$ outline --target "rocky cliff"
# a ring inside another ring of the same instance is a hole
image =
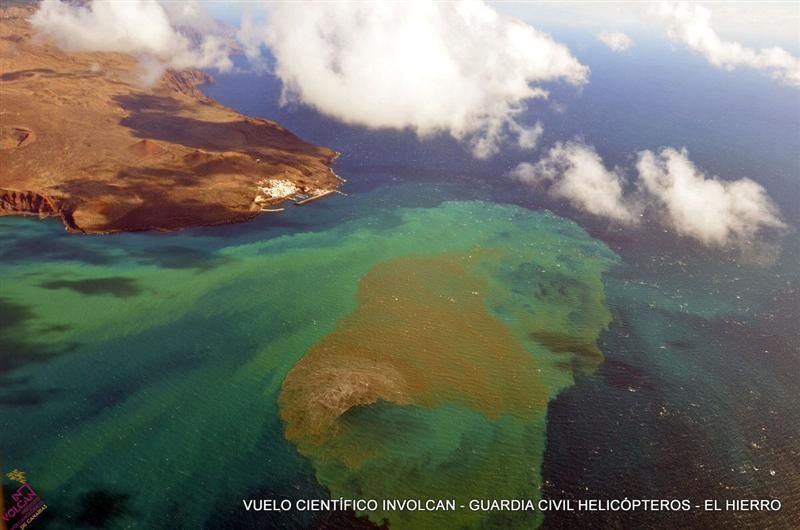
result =
[[[136,58],[117,53],[67,53],[32,31],[28,21],[33,8],[1,7],[0,18],[0,215],[60,215],[68,230],[97,233],[154,229],[165,230],[242,221],[259,214],[263,207],[283,199],[265,200],[260,188],[271,181],[288,181],[302,194],[317,196],[334,189],[342,183],[330,169],[336,153],[330,149],[307,143],[272,121],[244,116],[204,96],[196,87],[213,80],[201,71],[167,71],[155,87],[142,87]]]

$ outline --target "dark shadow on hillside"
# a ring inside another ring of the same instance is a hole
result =
[[[191,188],[200,180],[192,177],[191,173],[166,171],[158,168],[127,168],[117,173],[118,186],[100,182],[82,182],[70,181],[55,187],[60,191],[82,199],[81,203],[106,203],[103,213],[106,218],[105,229],[111,231],[117,230],[130,232],[156,229],[171,230],[191,226],[207,226],[248,220],[258,213],[249,210],[229,208],[219,202],[219,195],[201,189],[192,197],[170,198],[178,190],[187,195],[194,193]],[[80,208],[82,204],[76,204],[75,209]]]
[[[102,76],[102,73],[92,72],[81,73],[67,72],[59,72],[46,68],[36,68],[32,69],[20,70],[3,73],[0,77],[0,82],[12,82],[35,77],[52,78],[60,78],[81,79],[96,78]]]
[[[275,123],[257,119],[248,119],[230,122],[213,122],[184,117],[176,114],[182,109],[180,102],[172,98],[150,95],[135,94],[115,96],[114,100],[130,114],[121,120],[120,124],[133,130],[136,137],[179,144],[198,149],[226,151],[235,151],[261,157],[268,155],[275,158],[272,162],[294,163],[291,158],[277,153],[264,153],[264,149],[270,150],[275,149],[298,154],[319,154],[319,147],[307,143]]]

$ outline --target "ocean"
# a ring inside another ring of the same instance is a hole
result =
[[[795,92],[755,73],[717,71],[695,56],[646,39],[626,56],[614,56],[578,34],[561,36],[592,71],[591,83],[581,89],[555,85],[548,100],[533,102],[522,121],[543,120],[541,147],[576,138],[596,146],[607,163],[630,169],[637,150],[685,146],[699,167],[726,178],[751,177],[765,187],[794,229],[768,248],[746,253],[706,249],[652,224],[633,229],[613,228],[504,176],[521,161],[535,161],[542,152],[508,148],[488,162],[473,159],[464,145],[445,136],[419,140],[411,132],[377,131],[337,123],[300,104],[279,105],[280,82],[243,62],[203,91],[240,112],[276,120],[303,138],[341,151],[335,167],[347,193],[245,223],[175,232],[81,236],[66,233],[56,220],[0,218],[0,463],[23,470],[49,509],[35,522],[45,528],[322,528],[388,526],[393,528],[500,527],[795,528],[800,516],[800,267],[799,99]],[[243,499],[454,499],[459,506],[473,499],[680,499],[702,507],[706,500],[779,499],[781,511],[470,511],[246,511]]]

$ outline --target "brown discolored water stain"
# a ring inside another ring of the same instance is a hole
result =
[[[493,420],[503,413],[524,419],[543,414],[547,401],[547,390],[539,381],[536,361],[504,325],[486,311],[485,300],[486,281],[477,270],[479,257],[453,254],[432,257],[403,257],[380,263],[368,272],[359,285],[358,307],[302,358],[286,377],[280,397],[282,416],[286,424],[286,437],[304,447],[317,445],[336,433],[338,419],[349,409],[378,402],[429,407],[450,404],[465,406]]]

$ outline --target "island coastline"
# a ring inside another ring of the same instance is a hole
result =
[[[166,231],[247,221],[294,199],[296,205],[333,194],[344,181],[331,169],[338,152],[306,142],[274,122],[241,114],[204,95],[198,87],[214,81],[208,73],[198,70],[167,71],[154,87],[143,86],[137,76],[137,58],[119,53],[67,53],[34,32],[28,21],[34,9],[23,7],[4,7],[0,9],[0,123],[0,216],[59,217],[69,232],[98,234],[150,230]],[[263,189],[277,182],[287,183],[291,194],[265,194]]]

